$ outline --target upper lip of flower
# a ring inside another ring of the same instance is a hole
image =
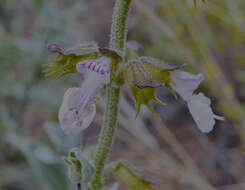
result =
[[[83,73],[83,70],[84,68],[89,70],[92,71],[97,72],[97,73],[102,75],[106,75],[110,73],[110,68],[107,62],[109,61],[109,58],[103,57],[100,58],[86,61],[83,61],[77,64],[76,67],[77,71]]]
[[[204,76],[203,74],[193,75],[189,73],[182,71],[175,71],[171,74],[171,78],[172,82],[171,85],[174,90],[186,101],[188,101],[188,99],[190,99],[194,92],[198,87],[200,83],[204,80]]]

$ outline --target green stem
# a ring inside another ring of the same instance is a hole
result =
[[[115,86],[114,77],[115,73],[111,73],[111,81],[109,85],[108,83],[107,90],[107,101],[106,110],[103,123],[102,129],[99,140],[98,146],[96,151],[94,163],[95,165],[95,174],[91,182],[91,186],[90,190],[100,190],[103,184],[102,179],[102,173],[112,145],[113,139],[117,125],[117,120],[118,106],[120,98],[120,87]],[[131,1],[132,0],[116,0],[115,7],[114,7],[112,23],[111,30],[110,44],[110,48],[118,52],[122,56],[124,56],[125,52],[126,31],[127,17]]]
[[[127,18],[129,10],[130,4],[131,4],[131,0],[116,0],[116,2],[114,8],[112,22],[111,30],[110,43],[110,48],[115,50],[119,52],[125,53],[125,45],[127,32],[126,30],[127,22]]]

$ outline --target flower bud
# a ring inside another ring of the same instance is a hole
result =
[[[77,148],[74,148],[70,150],[70,151],[67,158],[64,158],[64,160],[66,164],[68,167],[68,171],[70,180],[75,183],[80,183],[83,188],[86,188],[92,177],[94,173],[94,167],[87,158],[81,150]]]

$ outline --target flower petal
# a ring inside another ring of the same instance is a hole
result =
[[[60,120],[61,120],[61,119],[64,115],[66,111],[70,109],[70,108],[73,103],[74,98],[77,94],[76,92],[80,89],[78,88],[69,88],[65,93],[63,97],[63,99],[62,103],[60,107],[58,116]]]
[[[78,63],[76,67],[78,72],[82,73],[87,69],[91,71],[97,72],[99,74],[103,75],[107,75],[110,71],[110,59],[106,57],[101,57],[97,59],[89,59],[91,60],[82,61],[79,63]]]
[[[106,84],[110,82],[110,59],[105,57],[100,57],[102,58],[87,60],[88,61],[83,61],[77,64],[76,67],[77,71],[83,74],[84,74],[85,78],[87,77],[87,79],[85,80],[91,81],[89,80],[93,81],[94,84],[99,84],[101,85]]]
[[[110,81],[109,68],[109,63],[110,59],[104,57],[100,57],[102,58],[91,60],[79,62],[76,67],[79,72],[85,72],[85,79],[80,88],[71,88],[67,90],[64,96],[62,104],[59,111],[59,119],[61,127],[66,134],[77,134],[84,129],[88,127],[91,123],[95,115],[95,106],[92,102],[94,98],[102,86]]]
[[[192,116],[198,127],[201,131],[206,133],[211,131],[213,128],[215,123],[215,119],[222,120],[223,120],[223,117],[217,116],[214,114],[210,106],[210,99],[203,95],[205,94],[202,93],[198,93],[200,94],[195,94],[192,96],[191,97],[187,103],[189,110]]]
[[[174,90],[186,101],[187,101],[191,98],[193,93],[204,79],[204,75],[203,74],[193,75],[189,73],[182,71],[175,71],[171,73],[172,84],[171,85]]]
[[[96,112],[96,108],[95,104],[89,104],[91,105],[87,106],[85,111],[79,116],[78,120],[73,121],[71,125],[63,125],[63,129],[66,134],[70,134],[75,135],[79,134],[80,132],[89,127],[93,120],[95,116]]]
[[[96,112],[95,110],[95,106],[91,101],[91,99],[87,98],[81,88],[69,88],[65,93],[64,95],[62,104],[59,111],[59,119],[61,127],[67,135],[68,134],[77,134],[90,125],[93,120],[94,117]]]

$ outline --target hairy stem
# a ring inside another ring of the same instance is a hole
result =
[[[94,162],[95,166],[95,174],[91,182],[91,190],[100,190],[103,184],[102,179],[102,173],[112,145],[113,139],[117,125],[117,120],[118,106],[120,98],[120,87],[117,87],[114,82],[114,73],[111,73],[111,82],[107,86],[107,102],[105,115],[97,149]],[[114,7],[112,23],[111,29],[110,44],[110,48],[118,52],[122,56],[124,56],[125,52],[126,31],[127,17],[131,0],[116,0],[115,7]]]
[[[116,0],[116,2],[114,8],[112,22],[111,30],[110,43],[110,48],[115,50],[119,52],[125,53],[125,45],[127,32],[126,30],[127,18],[129,10],[130,4],[131,4],[131,0]]]

